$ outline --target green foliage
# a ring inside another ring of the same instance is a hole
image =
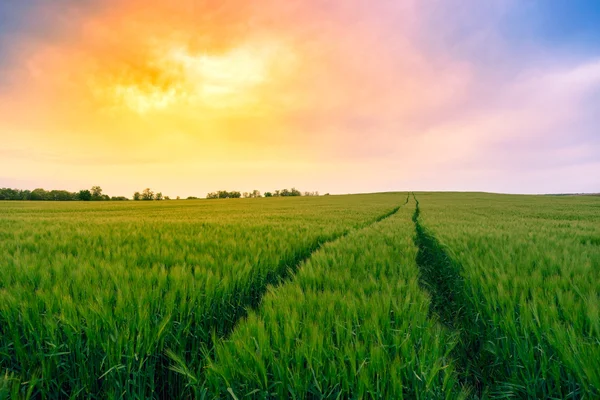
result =
[[[428,241],[428,255],[438,254],[430,264],[431,276],[444,276],[449,285],[428,282],[430,292],[443,295],[442,307],[435,310],[460,334],[462,355],[456,357],[482,397],[505,398],[509,395],[520,398],[598,398],[600,393],[600,247],[596,241],[600,236],[600,199],[592,197],[554,197],[477,194],[416,194],[420,204],[421,238]]]
[[[206,198],[209,199],[241,198],[239,197],[248,198],[258,198],[262,197],[261,192],[257,190],[253,190],[252,192],[247,192],[241,193],[237,191],[230,191],[220,190],[222,191],[212,192],[208,193]],[[298,189],[293,188],[291,189],[276,190],[273,192],[265,192],[264,197],[293,197],[302,196],[302,194]],[[305,192],[305,196],[319,196],[318,192]]]
[[[30,200],[31,191],[7,188],[0,188],[0,200]]]
[[[302,195],[300,191],[294,188],[293,188],[289,190],[287,189],[285,189],[278,191],[275,192],[278,193],[278,196],[285,197],[289,197],[294,196],[292,197],[300,196]]]
[[[147,189],[144,189],[141,195],[141,200],[148,201],[154,200],[155,198],[154,192],[149,188],[145,188]]]
[[[399,204],[405,197],[396,194],[311,198],[260,200],[249,202],[214,202],[200,201],[178,202],[16,203],[0,203],[0,364],[0,376],[7,376],[0,385],[25,397],[28,390],[41,398],[184,398],[192,396],[189,378],[174,370],[177,366],[167,350],[193,371],[203,370],[205,352],[212,347],[213,339],[227,336],[249,308],[257,307],[268,286],[277,284],[287,277],[322,244],[340,237],[350,231],[373,223]]]
[[[208,193],[206,197],[208,199],[219,199],[234,198],[238,198],[242,197],[242,194],[238,191],[231,191],[231,192],[223,190],[220,190],[220,191]],[[248,193],[245,197],[249,197]]]
[[[99,186],[94,186],[91,188],[92,200],[103,200],[102,188]]]
[[[73,203],[0,202],[0,398],[422,398],[552,398],[579,399],[600,398],[600,197],[509,196],[474,193],[419,193],[402,207],[407,195],[395,194],[278,198],[293,191],[279,191],[270,200]],[[52,193],[39,189],[30,193],[1,191],[3,195],[47,198]]]
[[[0,200],[22,200],[45,201],[73,201],[77,200],[82,201],[88,201],[92,200],[97,201],[108,201],[112,199],[122,200],[126,198],[121,196],[117,197],[111,197],[102,193],[102,189],[98,186],[94,186],[91,191],[89,190],[81,190],[78,192],[71,192],[64,190],[52,190],[48,191],[41,188],[38,188],[32,191],[6,188],[0,188]]]
[[[230,393],[238,398],[390,398],[456,398],[462,395],[451,362],[450,352],[453,348],[453,339],[435,321],[428,318],[429,299],[419,286],[415,261],[416,249],[413,243],[412,207],[408,204],[397,213],[365,229],[355,231],[343,238],[324,246],[302,265],[294,280],[270,291],[262,301],[259,309],[238,325],[231,336],[218,344],[206,369],[206,382],[194,377],[189,383],[197,382],[197,393]]]
[[[92,194],[90,190],[80,190],[78,194],[78,199],[82,201],[90,201],[92,198]]]
[[[44,189],[40,188],[36,188],[31,192],[30,196],[30,200],[36,201],[49,200],[49,194]]]

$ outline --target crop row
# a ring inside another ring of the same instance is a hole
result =
[[[406,195],[383,194],[291,200],[283,199],[254,199],[231,201],[170,202],[160,205],[143,203],[128,204],[2,203],[0,210],[0,251],[2,255],[0,282],[0,393],[26,397],[27,393],[44,398],[127,398],[180,397],[185,393],[184,380],[170,369],[171,361],[165,354],[166,349],[192,365],[202,365],[201,352],[214,338],[228,334],[248,309],[257,305],[268,285],[278,283],[321,245],[380,219],[405,201]]]
[[[391,194],[316,198],[170,203],[163,204],[70,206],[12,205],[0,209],[0,251],[6,255],[0,278],[0,392],[14,396],[109,398],[462,398],[594,398],[600,396],[600,264],[600,203],[593,198],[421,193],[400,208],[407,195]]]
[[[459,336],[457,367],[480,396],[503,398],[595,398],[600,396],[600,323],[600,204],[596,198],[504,196],[481,194],[418,194],[420,209],[417,226],[422,244],[427,247],[427,257],[422,259],[426,280],[439,298],[433,298],[434,307],[446,325],[457,331]]]
[[[185,376],[198,397],[273,398],[592,398],[598,397],[599,346],[597,297],[598,293],[598,204],[596,200],[509,197],[511,196],[419,194],[421,206],[412,202],[392,217],[323,247],[306,261],[293,280],[268,292],[258,310],[238,325],[228,339],[217,342],[206,368],[194,371],[175,357],[176,371]]]
[[[453,397],[461,392],[451,361],[454,338],[433,319],[428,317],[429,297],[419,286],[416,259],[417,249],[413,241],[414,226],[411,220],[414,208],[414,199],[395,214],[377,224],[353,233],[342,239],[324,246],[305,262],[292,281],[270,290],[257,310],[240,323],[229,338],[217,344],[210,362],[204,371],[192,371],[182,362],[177,369],[189,378],[197,397],[274,398],[418,398]]]

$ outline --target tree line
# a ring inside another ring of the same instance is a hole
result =
[[[149,188],[145,188],[141,193],[136,191],[133,195],[133,200],[136,201],[147,201],[158,200],[156,201],[165,200],[170,200],[170,196],[164,196],[161,191],[156,193]],[[178,195],[177,200],[179,200],[180,199]]]
[[[245,192],[241,193],[238,191],[231,191],[219,190],[221,191],[212,192],[208,193],[206,197],[208,199],[241,198],[239,197],[248,198],[256,198],[263,197],[260,191],[254,190],[251,192]],[[295,188],[288,189],[276,190],[272,192],[269,191],[264,193],[264,197],[280,197],[305,196],[319,196],[319,192],[317,191],[312,192],[306,191],[303,193]],[[329,193],[325,194],[329,196]]]
[[[8,188],[0,188],[0,200],[19,200],[42,201],[125,201],[129,199],[123,196],[114,196],[112,197],[105,194],[100,186],[94,186],[90,189],[84,189],[77,192],[72,192],[65,190],[47,190],[40,188],[32,190],[24,190]]]
[[[77,192],[72,192],[65,190],[47,190],[40,188],[32,190],[24,190],[8,188],[0,188],[0,200],[20,200],[43,201],[125,201],[130,200],[126,197],[122,196],[109,196],[105,194],[100,186],[94,186],[90,189],[84,189]],[[319,196],[319,192],[301,192],[295,188],[290,189],[285,189],[265,192],[263,196],[259,190],[254,190],[250,192],[228,191],[224,190],[208,193],[206,199],[243,198],[278,197],[309,196]],[[164,196],[162,192],[155,192],[149,188],[147,188],[140,192],[136,191],[133,195],[133,200],[138,201],[150,201],[171,200],[169,196]],[[199,199],[198,197],[191,196],[186,199],[191,200]],[[175,199],[180,200],[179,195]]]

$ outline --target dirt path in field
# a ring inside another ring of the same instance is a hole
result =
[[[408,203],[411,194],[407,194],[405,202],[370,221],[362,225],[333,236],[323,241],[317,241],[310,246],[296,253],[296,256],[292,259],[288,259],[280,260],[278,268],[266,277],[267,285],[262,286],[257,288],[244,308],[240,308],[239,314],[235,316],[234,320],[227,326],[223,330],[218,332],[220,338],[226,338],[233,332],[239,321],[247,315],[249,311],[256,310],[259,306],[262,299],[269,287],[277,287],[292,279],[295,274],[302,265],[317,251],[324,245],[337,241],[347,236],[351,233],[368,228],[396,214],[402,207]]]
[[[480,398],[488,392],[488,386],[495,381],[495,371],[482,349],[486,340],[481,334],[481,322],[476,323],[471,319],[470,302],[465,298],[464,279],[461,274],[462,267],[448,255],[446,251],[436,238],[421,225],[419,202],[413,192],[416,205],[413,220],[416,232],[415,241],[418,251],[416,260],[420,273],[419,279],[422,287],[429,292],[431,299],[430,314],[435,315],[440,322],[457,335],[458,343],[453,352],[460,381],[469,391],[473,398]]]
[[[513,357],[496,351],[496,347],[504,340],[503,346],[516,346],[518,343],[511,343],[511,333],[502,331],[502,328],[488,321],[480,313],[467,287],[468,283],[461,274],[462,266],[448,254],[446,249],[421,223],[419,202],[413,192],[416,205],[413,220],[415,227],[415,243],[418,248],[416,261],[420,272],[420,284],[431,296],[430,313],[436,316],[440,322],[457,335],[458,343],[452,352],[461,383],[470,391],[471,398],[494,398],[523,397],[525,387],[520,372],[523,360],[514,361]],[[567,398],[585,398],[581,391],[582,385],[574,380],[572,372],[564,365],[557,364],[553,367],[560,370],[559,376],[565,377],[564,381],[558,383],[556,387],[557,393],[568,393]],[[529,344],[548,352],[555,352],[550,343],[543,337],[537,340],[533,339]]]
[[[324,245],[338,241],[352,233],[366,229],[396,214],[409,200],[411,194],[407,194],[405,202],[365,223],[356,227],[332,236],[324,240],[318,240],[306,247],[297,251],[293,257],[279,260],[278,266],[266,275],[260,285],[255,285],[252,292],[245,296],[242,306],[237,308],[235,314],[222,324],[209,341],[203,344],[202,357],[206,359],[214,356],[214,349],[215,341],[227,340],[240,322],[249,312],[257,310],[264,296],[271,287],[277,287],[293,279],[296,273],[308,259]],[[172,368],[173,363],[187,373],[183,374],[197,382],[202,379],[201,374],[195,377],[189,370],[187,366],[188,361],[174,353],[165,355],[165,368]],[[157,382],[157,388],[168,388],[170,382]]]

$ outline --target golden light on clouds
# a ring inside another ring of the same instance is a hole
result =
[[[140,114],[145,114],[157,110],[163,110],[170,107],[195,106],[200,107],[205,111],[213,109],[244,111],[244,107],[257,107],[260,97],[261,86],[279,78],[277,71],[284,67],[288,73],[293,66],[291,50],[278,43],[261,41],[253,43],[243,43],[230,49],[218,53],[205,51],[192,52],[183,44],[172,43],[170,47],[160,46],[158,50],[150,52],[150,59],[144,61],[145,67],[117,77],[110,77],[109,82],[95,83],[94,92],[115,106],[124,106]]]
[[[3,185],[77,189],[97,183],[115,195],[150,186],[172,195],[198,195],[218,189],[263,190],[289,186],[332,193],[399,189],[402,183],[437,182],[437,171],[454,169],[458,173],[446,179],[488,182],[485,174],[469,169],[469,163],[489,164],[494,172],[513,164],[515,151],[494,151],[508,141],[546,137],[549,131],[566,132],[583,114],[591,119],[591,101],[583,101],[598,85],[599,61],[585,60],[564,65],[538,64],[542,69],[515,66],[526,54],[509,55],[494,18],[473,20],[477,33],[459,41],[461,21],[483,2],[467,0],[456,22],[440,11],[454,2],[416,1],[187,0],[41,1],[5,3],[24,15],[15,30],[0,36],[0,179],[11,179]],[[504,0],[494,0],[481,7],[503,12]]]

